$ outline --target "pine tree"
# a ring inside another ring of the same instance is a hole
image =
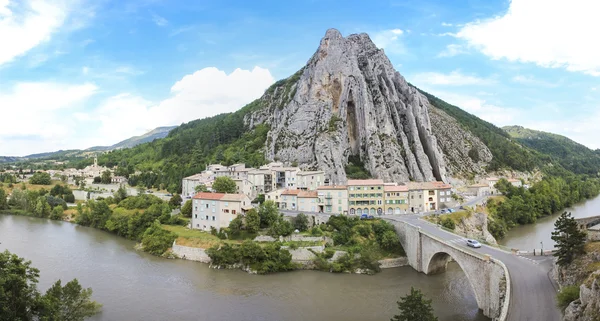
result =
[[[400,310],[400,314],[393,317],[390,321],[437,321],[438,319],[433,313],[433,309],[431,305],[432,300],[426,298],[420,290],[417,290],[411,287],[411,294],[401,298],[397,303]]]
[[[584,247],[586,239],[586,233],[579,230],[577,223],[570,213],[564,212],[555,223],[555,230],[552,234],[552,238],[556,243],[557,250],[554,255],[554,256],[558,258],[557,263],[562,266],[565,266],[571,263],[576,256],[584,253]]]

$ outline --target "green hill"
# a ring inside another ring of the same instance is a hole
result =
[[[550,156],[554,162],[558,163],[566,169],[578,174],[597,174],[600,170],[600,154],[596,151],[590,149],[566,137],[556,134],[528,129],[520,126],[507,126],[502,128],[521,144],[530,148],[536,151]]]

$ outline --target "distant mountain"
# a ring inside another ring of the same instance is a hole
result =
[[[160,139],[166,137],[172,129],[176,128],[176,126],[169,127],[158,127],[151,131],[139,136],[135,136],[120,142],[111,146],[97,146],[86,149],[86,151],[105,151],[121,149],[127,148],[131,148],[144,143],[150,142],[156,139]]]
[[[514,139],[523,145],[544,154],[551,156],[553,161],[557,162],[567,169],[576,173],[597,174],[600,170],[600,155],[597,150],[595,151],[566,137],[557,134],[534,130],[518,126],[506,126],[502,128]]]
[[[170,127],[160,127],[156,128],[151,131],[139,136],[135,136],[120,142],[111,146],[97,146],[89,148],[85,150],[61,150],[52,152],[33,154],[22,157],[0,156],[0,163],[7,163],[30,160],[71,157],[86,156],[93,152],[99,152],[115,150],[135,147],[140,144],[151,142],[157,139],[165,138],[172,129],[176,128],[176,126]]]

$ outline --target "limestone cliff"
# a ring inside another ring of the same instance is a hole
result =
[[[580,287],[580,299],[571,302],[564,312],[564,321],[596,321],[600,320],[600,271],[596,271],[588,277],[588,278]]]
[[[350,155],[358,156],[373,176],[388,181],[422,181],[445,180],[448,173],[455,174],[461,171],[481,172],[483,167],[491,158],[491,154],[481,141],[463,129],[455,122],[447,122],[451,117],[442,113],[431,113],[428,99],[410,85],[393,67],[383,50],[377,48],[367,34],[355,34],[344,38],[337,30],[329,29],[320,43],[319,48],[301,71],[286,81],[270,89],[262,99],[266,107],[255,111],[246,117],[246,124],[252,127],[260,123],[268,123],[270,127],[265,149],[267,159],[303,164],[307,167],[323,169],[334,183],[344,183],[346,179],[345,166]],[[478,156],[475,161],[468,155],[473,148]],[[276,97],[278,101],[272,101],[268,97]]]

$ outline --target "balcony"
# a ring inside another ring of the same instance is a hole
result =
[[[325,198],[328,199],[332,199],[332,196],[330,195],[326,195]]]

